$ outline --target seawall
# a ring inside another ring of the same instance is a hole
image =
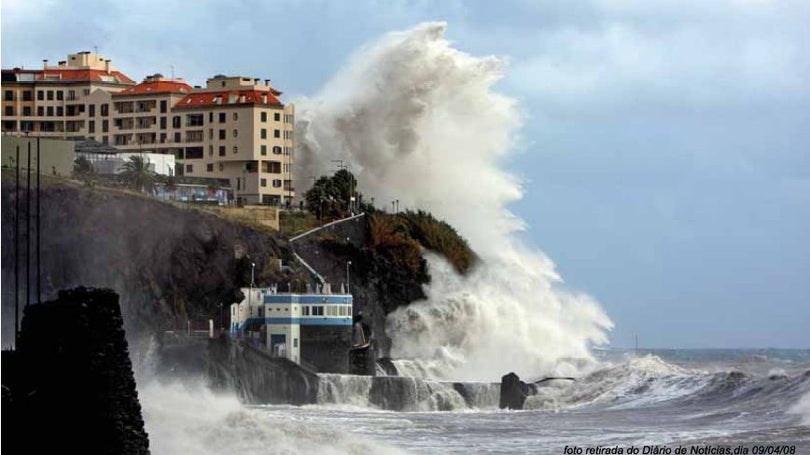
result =
[[[77,288],[69,291],[60,291],[56,300],[28,306],[25,310],[16,350],[3,352],[3,447],[7,452],[48,453],[149,454],[149,442],[145,430],[117,294],[110,290]]]

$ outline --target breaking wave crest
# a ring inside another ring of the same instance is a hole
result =
[[[554,287],[560,280],[551,261],[542,252],[523,245],[514,235],[525,226],[507,207],[522,196],[521,180],[505,170],[505,162],[518,146],[521,117],[515,100],[498,93],[493,87],[503,73],[503,60],[493,57],[475,58],[456,49],[444,38],[446,23],[426,23],[406,32],[392,33],[357,53],[346,66],[316,97],[298,103],[297,188],[307,189],[309,176],[330,173],[331,160],[341,159],[350,164],[359,181],[359,190],[386,208],[396,198],[404,208],[428,210],[457,228],[483,260],[468,276],[459,276],[442,258],[427,255],[432,280],[426,291],[428,298],[388,315],[386,331],[393,341],[392,356],[430,364],[424,369],[444,378],[471,380],[493,380],[512,370],[522,375],[557,373],[574,368],[561,359],[590,358],[589,346],[607,341],[606,333],[613,325],[599,305],[586,295],[563,292]]]
[[[573,383],[552,381],[538,388],[538,394],[527,399],[526,409],[558,409],[585,406],[604,406],[612,409],[633,408],[668,404],[680,406],[694,405],[703,408],[710,405],[717,408],[744,407],[748,410],[764,407],[781,406],[783,411],[804,394],[810,392],[810,370],[790,376],[783,374],[761,376],[735,370],[713,372],[686,368],[671,364],[654,355],[648,355],[617,364],[600,367]]]

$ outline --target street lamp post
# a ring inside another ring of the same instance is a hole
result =
[[[351,294],[350,285],[350,267],[352,263],[351,261],[347,261],[346,266],[346,275],[347,289],[347,293]]]
[[[254,284],[254,277],[255,263],[251,261],[251,279],[248,297],[248,310],[250,314],[252,318],[252,292]]]

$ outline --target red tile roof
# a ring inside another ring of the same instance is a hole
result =
[[[221,105],[258,104],[263,104],[281,106],[281,102],[272,93],[263,91],[251,90],[233,90],[231,91],[210,91],[191,93],[180,100],[173,108],[190,108],[216,106]]]
[[[123,90],[112,96],[133,95],[153,94],[164,93],[192,93],[192,87],[185,82],[175,81],[144,81],[137,85]]]
[[[35,81],[86,82],[103,82],[125,84],[133,84],[136,82],[119,71],[112,71],[109,73],[103,70],[91,69],[74,69],[50,68],[42,70],[27,70],[23,69],[3,70],[4,73],[11,73],[18,74],[23,73],[34,74]]]

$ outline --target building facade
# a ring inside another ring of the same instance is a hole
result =
[[[126,152],[170,154],[176,157],[175,174],[228,180],[234,191],[236,202],[251,204],[287,205],[292,203],[295,193],[292,185],[294,164],[294,106],[282,104],[281,93],[272,87],[269,80],[217,75],[207,80],[206,87],[192,87],[181,79],[170,79],[158,74],[147,77],[139,84],[111,66],[109,60],[88,52],[70,55],[56,66],[49,66],[46,60],[42,70],[11,69],[2,71],[3,111],[2,130],[4,135],[25,135],[95,140]]]
[[[231,321],[230,332],[232,337],[246,340],[266,349],[274,356],[285,357],[295,362],[320,372],[347,373],[349,368],[349,351],[351,343],[353,297],[348,294],[302,294],[276,293],[273,288],[241,288],[246,299],[231,306]]]

